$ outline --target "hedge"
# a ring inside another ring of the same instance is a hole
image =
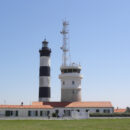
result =
[[[90,113],[90,117],[130,117],[130,113]]]

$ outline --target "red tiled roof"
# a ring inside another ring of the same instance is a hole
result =
[[[73,108],[77,107],[78,108],[85,108],[83,107],[89,108],[87,107],[91,108],[96,107],[96,108],[100,107],[98,108],[104,107],[108,108],[109,107],[113,107],[111,103],[112,102],[33,102],[32,105],[0,105],[0,108],[18,108],[16,109],[21,108],[28,108],[37,109],[37,108],[41,109],[39,108],[44,109],[49,109],[58,107]]]
[[[53,107],[68,107],[66,108],[79,107],[79,108],[82,107],[80,108],[85,107],[113,107],[111,103],[112,102],[44,102],[43,105],[51,105]]]
[[[25,109],[28,108],[37,109],[37,108],[41,109],[39,108],[44,109],[49,109],[54,108],[52,106],[48,105],[0,105],[0,108],[18,108],[16,109],[25,108]]]
[[[127,110],[125,109],[114,109],[114,112],[117,113],[123,113]]]
[[[74,102],[70,104],[66,107],[112,107],[112,106],[111,102]]]

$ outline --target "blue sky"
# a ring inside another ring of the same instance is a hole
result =
[[[39,73],[39,50],[41,47],[41,43],[45,36],[49,43],[50,48],[52,49],[51,62],[51,77],[52,101],[60,101],[60,80],[57,78],[60,73],[60,67],[62,59],[62,53],[60,49],[62,42],[62,37],[60,33],[62,26],[62,21],[66,18],[70,24],[69,28],[70,36],[70,46],[72,61],[80,63],[82,67],[82,73],[84,77],[82,81],[82,97],[83,101],[111,101],[114,107],[125,107],[130,105],[129,98],[130,100],[130,7],[129,9],[130,1],[128,0],[54,0],[56,1],[48,0],[1,0],[0,3],[0,104],[20,104],[23,100],[24,104],[29,104],[33,101],[38,101]]]

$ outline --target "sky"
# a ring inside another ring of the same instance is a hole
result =
[[[69,23],[69,39],[71,58],[73,62],[80,63],[82,67],[82,71],[81,72],[83,76],[82,83],[82,101],[111,101],[114,107],[124,108],[128,106],[130,107],[130,35],[130,0],[54,0],[56,1],[48,0],[0,0],[0,104],[21,104],[22,101],[25,104],[31,104],[32,101],[38,101],[39,79],[39,50],[42,46],[42,42],[46,36],[46,38],[52,51],[51,56],[51,101],[60,101],[60,95],[61,88],[60,81],[58,77],[60,73],[60,67],[62,63],[62,51],[59,49],[62,45],[62,37],[60,33],[62,29],[62,23],[65,18]]]

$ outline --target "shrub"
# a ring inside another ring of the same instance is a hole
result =
[[[90,113],[90,117],[130,117],[130,113]]]
[[[56,117],[56,113],[52,113],[52,117]]]
[[[126,113],[130,113],[130,107],[127,107],[126,109]]]

